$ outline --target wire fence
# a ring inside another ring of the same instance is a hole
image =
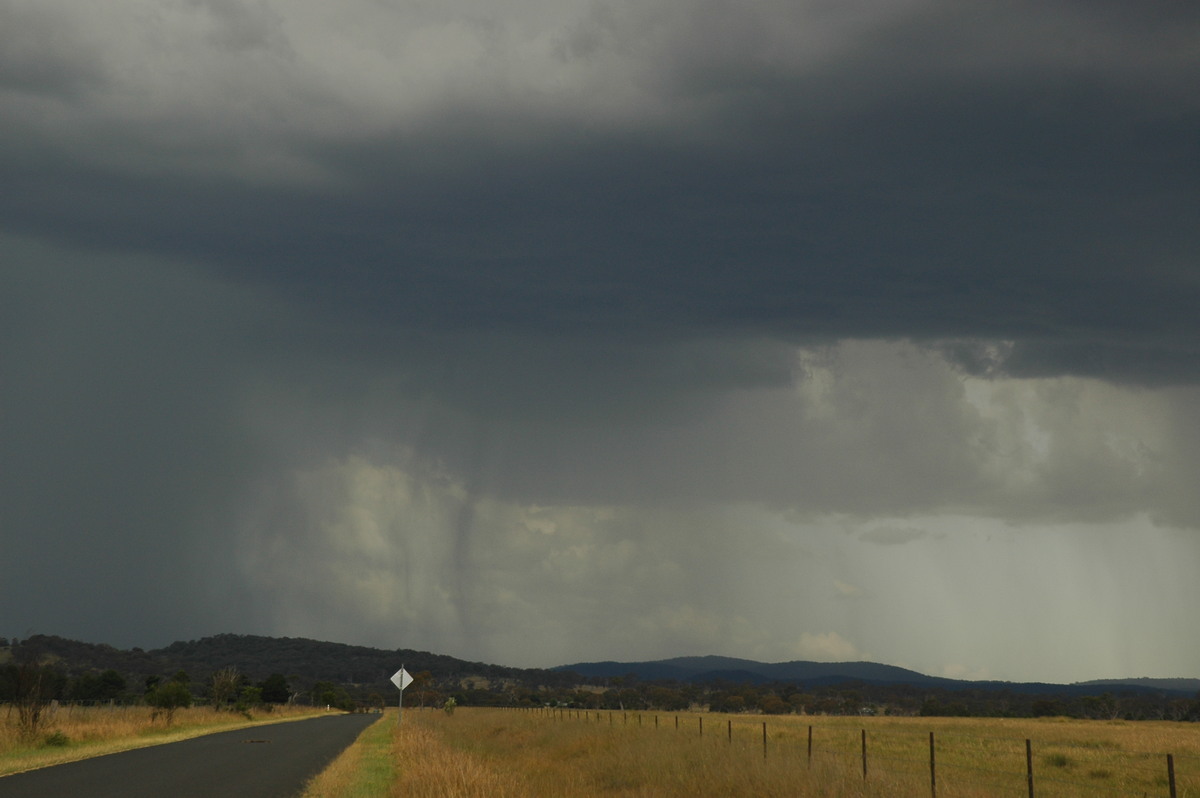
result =
[[[1108,724],[1085,721],[1038,727],[1047,733],[1043,738],[978,733],[986,718],[968,728],[952,725],[920,731],[910,722],[900,729],[859,717],[861,723],[831,722],[795,716],[768,720],[758,717],[545,708],[531,710],[557,721],[575,720],[644,730],[684,734],[713,745],[716,740],[747,756],[781,758],[793,762],[798,769],[860,777],[865,783],[887,778],[890,795],[950,798],[954,795],[1075,798],[1086,796],[1200,798],[1200,726],[1193,732],[1177,725],[1170,735],[1151,723]],[[1181,745],[1182,752],[1163,752],[1153,747],[1157,743]]]

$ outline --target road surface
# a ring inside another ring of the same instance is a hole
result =
[[[300,793],[307,781],[321,771],[369,725],[381,717],[375,714],[339,714],[215,733],[174,743],[165,744],[59,765],[0,778],[0,798],[205,798],[292,798]]]

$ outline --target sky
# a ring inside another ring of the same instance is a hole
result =
[[[518,667],[715,654],[770,660],[878,661],[941,676],[1021,681],[1200,676],[1200,490],[1200,5],[1152,0],[343,0],[0,0],[0,636],[47,634],[143,649],[230,631],[423,650]]]

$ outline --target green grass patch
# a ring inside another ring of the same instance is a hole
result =
[[[69,737],[61,731],[56,730],[46,735],[44,739],[44,745],[52,747],[64,747],[70,744],[71,741]]]
[[[391,753],[396,725],[394,714],[385,713],[374,723],[361,733],[354,743],[335,759],[328,768],[309,782],[301,798],[381,798],[388,795],[395,776],[394,758]]]

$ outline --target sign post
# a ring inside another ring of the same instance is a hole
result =
[[[389,678],[396,686],[399,690],[400,694],[398,705],[398,719],[397,724],[399,725],[402,719],[403,695],[404,689],[413,682],[413,677],[403,667]]]

